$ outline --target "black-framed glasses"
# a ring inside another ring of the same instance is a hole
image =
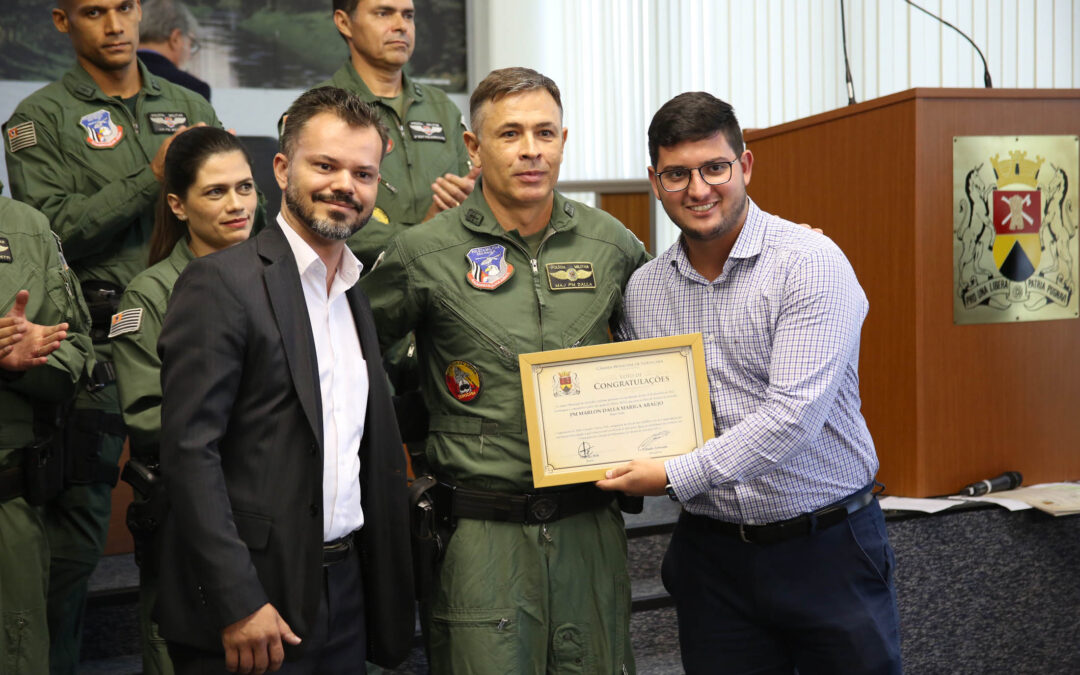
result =
[[[704,182],[710,185],[721,185],[730,181],[733,174],[732,166],[738,159],[727,161],[713,161],[694,168],[674,168],[656,174],[662,188],[668,192],[676,192],[684,190],[689,186],[693,172],[697,171]]]

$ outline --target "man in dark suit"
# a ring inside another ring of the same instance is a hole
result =
[[[175,285],[159,342],[163,388],[161,465],[172,507],[162,531],[162,582],[156,614],[178,673],[232,672],[347,673],[363,672],[364,658],[392,668],[406,656],[414,627],[403,455],[367,298],[354,284],[362,270],[343,241],[367,222],[374,205],[386,133],[372,108],[344,90],[328,87],[308,91],[290,107],[274,169],[284,194],[278,222],[241,245],[191,262]]]
[[[142,20],[139,27],[139,47],[137,55],[151,73],[196,92],[209,101],[211,96],[211,90],[209,84],[184,70],[184,66],[200,46],[197,39],[198,23],[190,10],[183,3],[172,0],[148,0],[142,3]]]

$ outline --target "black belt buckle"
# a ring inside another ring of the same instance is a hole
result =
[[[543,494],[527,494],[525,511],[526,521],[529,524],[539,524],[551,522],[560,518],[560,502],[551,496]]]
[[[345,560],[353,546],[354,532],[337,539],[323,544],[322,563],[323,567],[329,567]]]

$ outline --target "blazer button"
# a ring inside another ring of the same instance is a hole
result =
[[[314,503],[310,505],[309,509],[311,517],[316,517],[319,513],[319,506]]]
[[[313,442],[309,447],[309,451],[308,449],[309,454],[313,456],[317,454],[317,445]]]

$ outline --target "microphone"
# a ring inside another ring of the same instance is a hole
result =
[[[1020,472],[1012,471],[1008,471],[994,478],[969,484],[958,493],[965,496],[980,496],[988,493],[1014,489],[1020,486],[1022,482],[1022,476]]]
[[[984,82],[986,88],[992,88],[992,82],[986,60],[978,46],[964,33],[955,26],[936,15],[921,7],[910,0],[905,0],[906,3],[941,23],[951,28],[971,44],[978,54],[984,66]]]
[[[845,69],[845,81],[848,98],[848,104],[852,105],[856,104],[853,81],[849,65],[846,40],[846,25],[844,7],[844,0],[840,0],[840,13],[842,33],[842,41]]]

